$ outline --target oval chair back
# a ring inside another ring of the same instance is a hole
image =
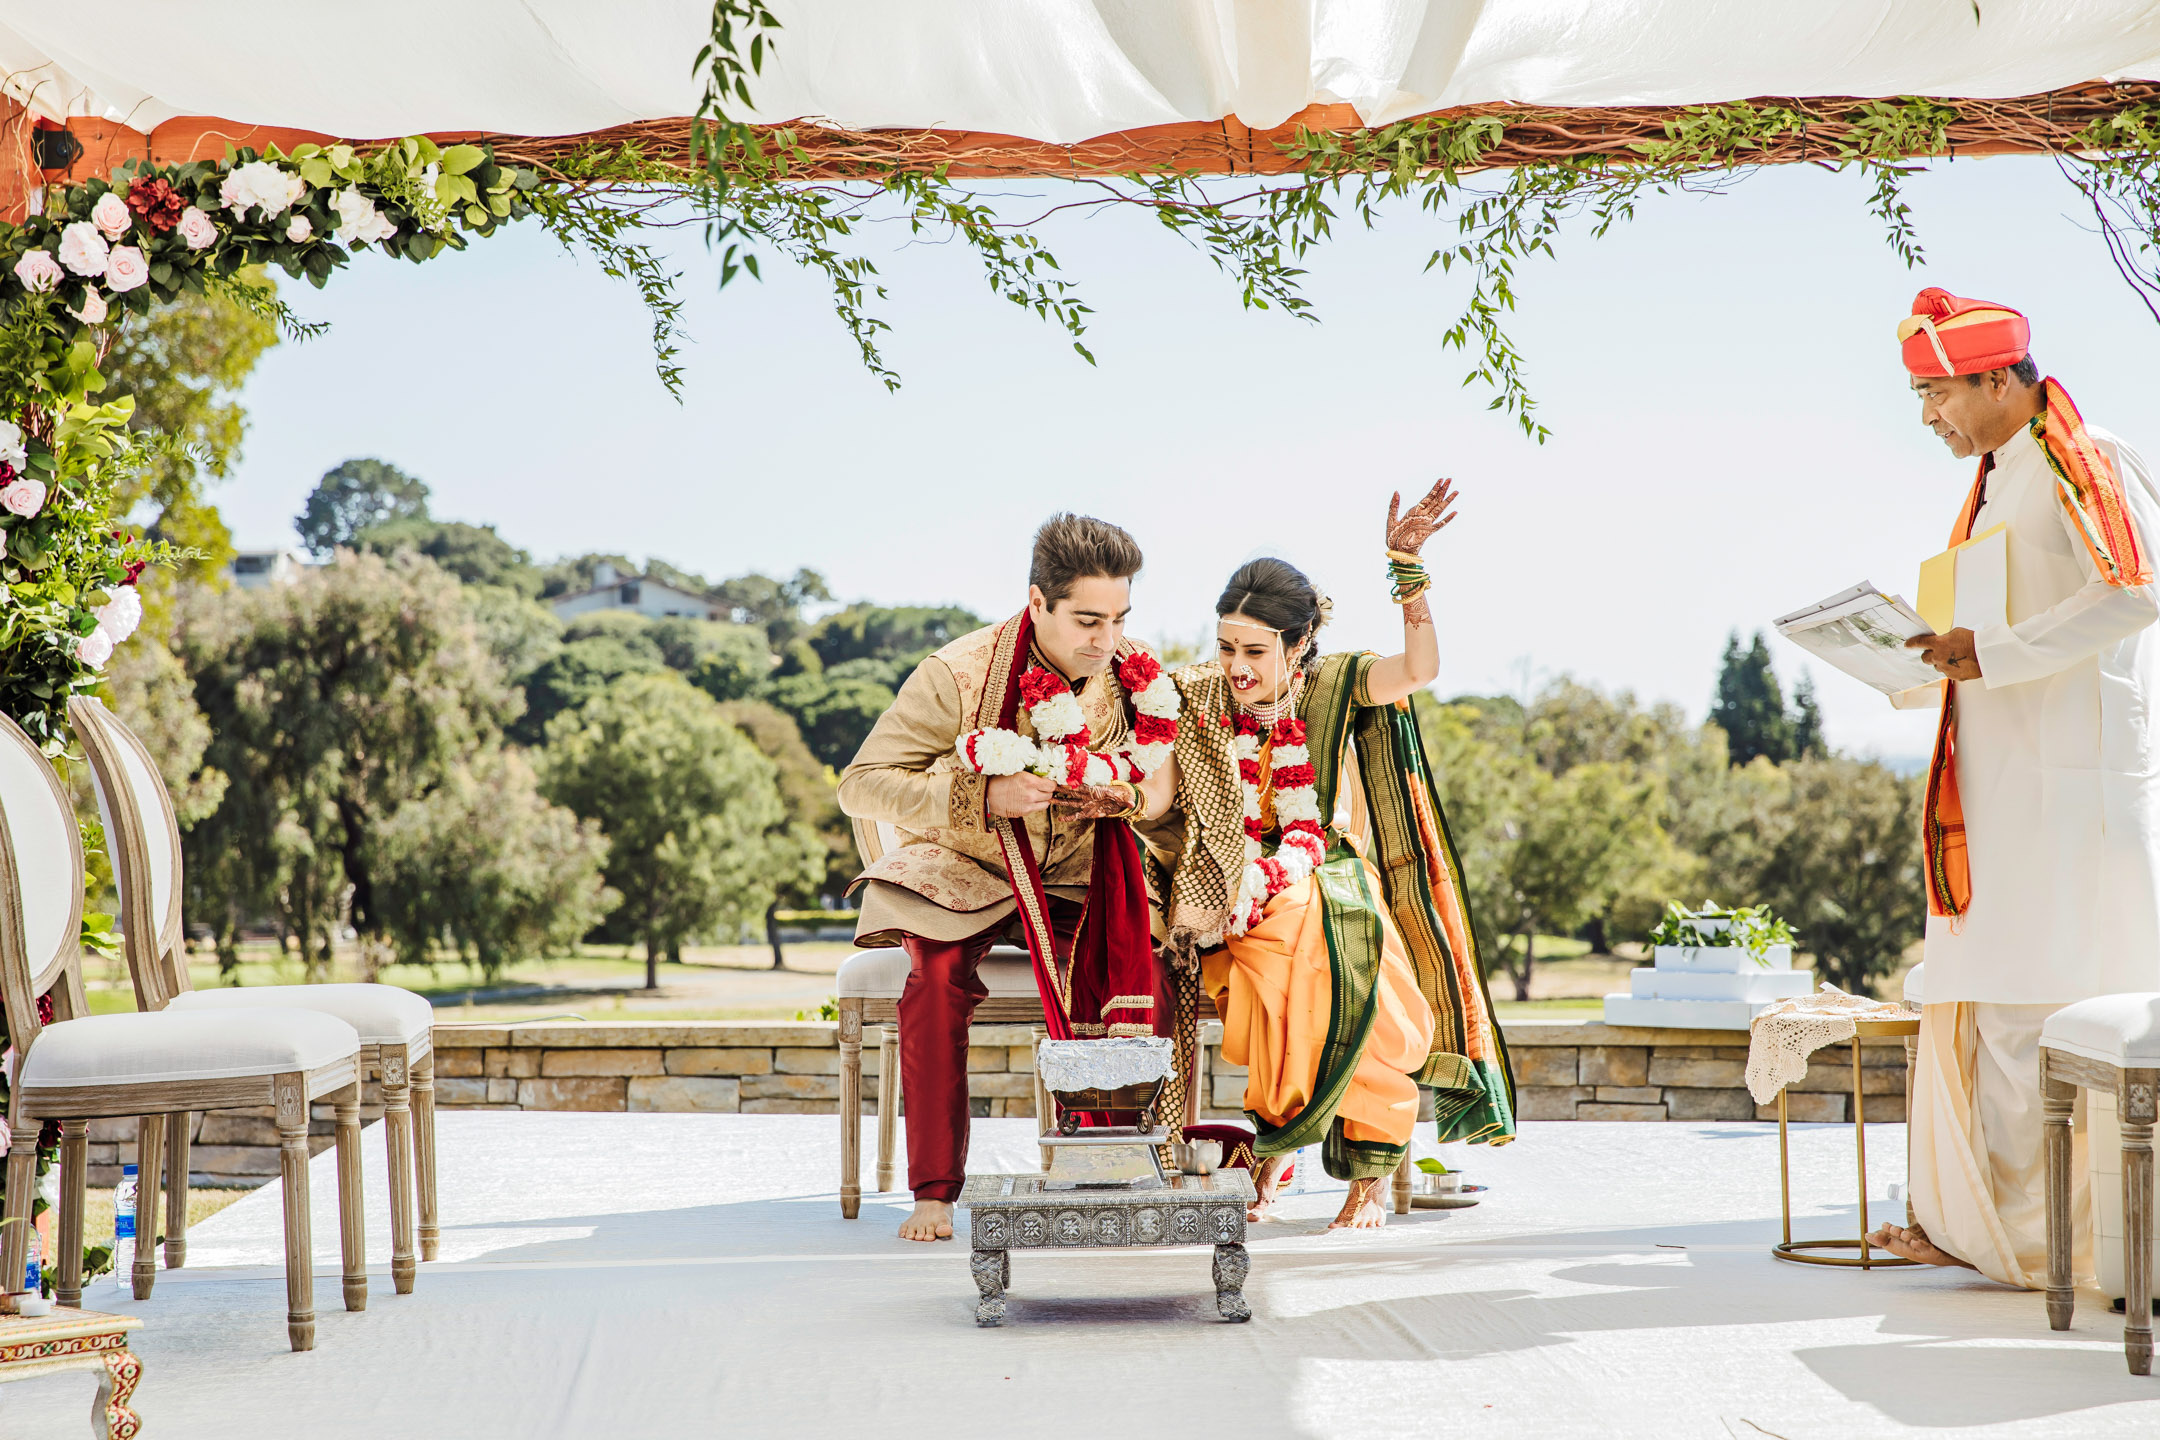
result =
[[[84,1013],[78,957],[85,881],[80,833],[70,800],[50,762],[14,721],[0,714],[0,1000],[5,1006],[8,1041],[22,1057],[38,1032],[37,997],[56,990],[55,1003],[62,1019]]]
[[[192,986],[184,960],[180,840],[171,800],[158,769],[141,740],[98,699],[78,696],[68,700],[68,718],[89,760],[92,780],[114,867],[124,944],[140,1011],[158,1010]]]

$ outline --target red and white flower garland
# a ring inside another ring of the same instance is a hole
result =
[[[1310,762],[1305,722],[1292,715],[1279,720],[1272,727],[1269,772],[1281,842],[1273,856],[1264,854],[1259,752],[1261,736],[1270,733],[1259,719],[1241,711],[1235,718],[1235,745],[1244,798],[1243,820],[1247,858],[1226,930],[1233,935],[1243,934],[1262,920],[1268,900],[1310,875],[1325,859],[1326,846],[1317,797],[1315,772]]]
[[[1089,749],[1091,736],[1077,697],[1063,678],[1038,665],[1020,676],[1020,703],[1036,735],[1034,740],[1006,728],[989,727],[966,732],[955,745],[959,763],[974,773],[995,776],[1032,771],[1073,787],[1119,780],[1138,783],[1168,759],[1177,737],[1180,707],[1177,690],[1156,659],[1145,651],[1136,651],[1117,664],[1116,673],[1134,708],[1132,743],[1113,752],[1097,753]]]

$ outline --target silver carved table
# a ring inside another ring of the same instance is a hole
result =
[[[1213,1245],[1217,1311],[1226,1321],[1243,1322],[1252,1317],[1242,1289],[1250,1267],[1245,1244],[1247,1207],[1257,1197],[1248,1171],[1233,1168],[1204,1175],[1172,1174],[1160,1186],[1047,1189],[1044,1174],[980,1174],[968,1177],[958,1203],[970,1212],[971,1266],[980,1297],[976,1310],[977,1325],[991,1327],[1002,1324],[1013,1250],[1030,1249],[1126,1248]]]

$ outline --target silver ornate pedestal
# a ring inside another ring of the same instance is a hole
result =
[[[1217,1310],[1226,1321],[1243,1322],[1252,1314],[1241,1292],[1250,1267],[1245,1244],[1247,1207],[1256,1196],[1249,1173],[1239,1168],[1202,1175],[1175,1175],[1159,1188],[1047,1189],[1043,1174],[969,1176],[958,1203],[970,1212],[971,1267],[980,1295],[975,1315],[980,1326],[1002,1324],[1013,1250],[1213,1245]]]

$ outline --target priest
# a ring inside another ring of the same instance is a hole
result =
[[[894,826],[900,843],[863,873],[858,945],[904,947],[911,968],[897,1007],[910,1188],[917,1203],[899,1233],[910,1240],[949,1239],[968,1146],[968,1020],[986,992],[975,972],[995,942],[1015,932],[1029,949],[1050,1035],[1059,1039],[1170,1033],[1171,998],[1154,958],[1146,880],[1131,821],[1163,817],[1174,777],[1165,765],[1176,736],[1176,690],[1151,654],[1123,635],[1142,552],[1127,531],[1090,517],[1063,513],[1046,522],[1034,537],[1027,605],[1011,618],[955,640],[918,665],[841,778],[837,801],[849,817]]]
[[[2042,377],[2029,353],[2028,318],[2012,308],[1925,289],[1897,331],[1923,420],[1959,460],[1977,460],[1977,472],[1950,536],[1952,545],[2007,525],[2007,613],[1910,642],[1945,679],[1919,697],[1942,708],[1922,819],[1929,909],[1924,949],[1926,984],[1908,1131],[1914,1226],[1882,1226],[1869,1241],[1922,1263],[1967,1265],[2000,1282],[2032,1289],[2045,1285],[2046,1234],[2038,1042],[2043,1021],[2061,1005],[2107,993],[2160,990],[2160,735],[2160,640],[2152,555],[2160,536],[2160,499],[2139,453],[2106,431],[2087,425],[2061,381]],[[2089,1192],[2082,1156],[2072,1162],[2080,1273],[2089,1273]]]

